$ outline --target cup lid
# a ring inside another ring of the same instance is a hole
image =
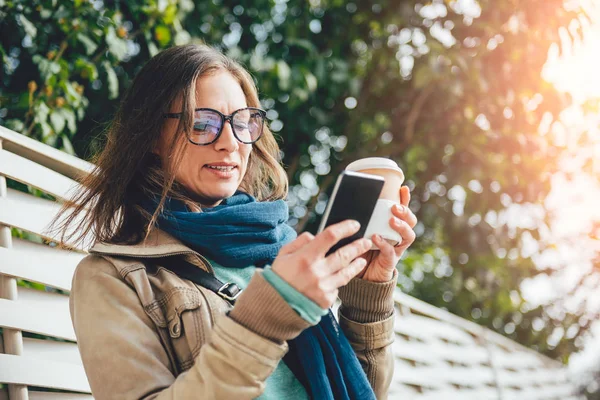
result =
[[[368,169],[388,169],[396,171],[403,175],[403,172],[396,162],[390,159],[381,157],[370,157],[357,160],[349,164],[346,168],[346,170],[354,171],[359,172]]]

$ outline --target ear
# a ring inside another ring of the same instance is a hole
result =
[[[166,124],[163,124],[163,125],[159,134],[156,140],[153,148],[151,152],[156,155],[162,158],[162,155],[165,154],[165,149],[168,148],[167,143],[166,144],[168,136],[169,138],[169,133],[167,130]]]
[[[159,157],[161,156],[161,152],[162,142],[160,138],[156,141],[156,142],[154,146],[151,151],[151,154],[155,155]]]

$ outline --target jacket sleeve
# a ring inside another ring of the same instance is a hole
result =
[[[257,272],[229,315],[218,318],[213,329],[191,368],[176,377],[171,369],[169,358],[156,327],[144,310],[135,291],[120,277],[108,260],[95,256],[87,256],[79,265],[74,276],[70,302],[70,310],[84,367],[94,396],[96,400],[141,399],[252,399],[264,392],[265,382],[287,350],[287,342],[309,326]]]
[[[394,319],[395,313],[393,295],[396,286],[397,276],[397,270],[390,282],[376,283],[356,278],[351,281],[339,291],[339,297],[342,303],[339,309],[339,321],[342,329],[354,349],[374,391],[377,399],[387,399],[390,385],[393,377],[394,365],[392,346],[395,337],[394,328]]]

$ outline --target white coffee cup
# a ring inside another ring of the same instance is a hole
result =
[[[370,157],[357,160],[349,164],[346,168],[346,170],[381,176],[386,180],[369,223],[366,230],[364,237],[371,239],[373,234],[378,234],[395,247],[402,242],[401,235],[390,226],[389,221],[393,215],[391,210],[393,205],[400,203],[400,189],[404,180],[404,174],[400,167],[392,160],[386,158],[376,157]],[[374,243],[372,249],[378,249]]]

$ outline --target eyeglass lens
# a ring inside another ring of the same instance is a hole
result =
[[[190,135],[190,140],[195,143],[200,144],[207,144],[213,142],[222,130],[224,120],[218,113],[208,110],[196,110],[194,114],[194,120],[193,131]],[[234,133],[241,142],[250,143],[256,141],[262,133],[263,125],[263,117],[261,113],[251,109],[242,109],[235,112],[232,119],[232,126]]]

